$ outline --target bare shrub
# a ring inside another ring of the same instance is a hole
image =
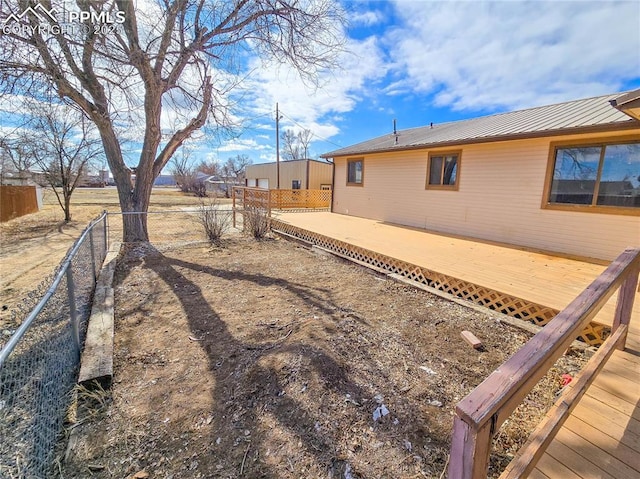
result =
[[[259,240],[264,238],[270,230],[270,223],[268,214],[266,209],[254,205],[246,206],[243,217],[244,223],[244,229],[245,233],[251,234],[254,238]]]
[[[222,236],[228,231],[231,221],[231,216],[229,210],[221,210],[219,202],[214,198],[207,202],[202,201],[198,208],[197,217],[199,222],[203,227],[207,236],[208,241],[212,244],[216,245],[220,245]]]

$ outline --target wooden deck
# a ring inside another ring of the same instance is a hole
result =
[[[605,269],[604,265],[465,238],[450,236],[353,217],[328,213],[284,213],[277,216],[280,221],[401,260],[559,310],[563,309]],[[640,478],[640,293],[637,293],[625,351],[616,351],[551,444],[529,478]],[[615,299],[611,299],[595,319],[602,324],[611,324],[615,307]]]

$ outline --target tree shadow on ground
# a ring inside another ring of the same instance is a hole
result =
[[[331,353],[304,341],[291,338],[287,335],[263,341],[251,342],[241,340],[229,330],[228,325],[208,303],[200,285],[186,276],[193,272],[229,282],[229,287],[241,289],[249,284],[267,288],[273,286],[286,289],[288,293],[337,322],[345,311],[333,300],[331,291],[267,275],[219,269],[166,256],[152,246],[141,261],[144,268],[150,269],[169,286],[179,300],[187,318],[190,330],[195,336],[208,332],[201,345],[207,355],[210,370],[214,378],[212,418],[213,424],[212,441],[221,446],[219,450],[232,451],[239,447],[245,450],[240,472],[245,477],[279,478],[278,470],[288,467],[291,473],[296,472],[295,458],[286,465],[277,465],[269,460],[269,452],[284,446],[283,441],[296,443],[301,455],[311,457],[324,477],[345,477],[346,457],[338,445],[338,438],[321,426],[325,419],[288,394],[284,394],[289,379],[282,372],[293,367],[289,362],[293,360],[304,363],[324,389],[323,394],[343,398],[353,398],[353,402],[373,395],[371,384],[359,384],[349,376],[349,365],[335,359]],[[198,470],[207,477],[238,470],[237,458],[219,457],[216,471],[213,461]],[[429,427],[418,414],[413,414],[415,431],[428,431]],[[269,429],[270,424],[285,432],[276,440]],[[237,432],[233,437],[228,434],[229,429]],[[329,412],[324,405],[320,405],[320,410]],[[369,417],[372,411],[361,412]],[[362,322],[356,314],[351,316]]]

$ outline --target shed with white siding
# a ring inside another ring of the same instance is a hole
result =
[[[333,159],[335,166],[333,212],[541,250],[604,260],[614,259],[626,246],[640,246],[640,122],[634,114],[640,94],[639,90],[472,119],[400,131],[322,155]]]

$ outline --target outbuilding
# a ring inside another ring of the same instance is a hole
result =
[[[310,159],[292,160],[280,161],[278,166],[276,162],[248,165],[246,169],[246,186],[270,189],[281,189],[330,190],[332,183],[333,165],[327,162]]]

